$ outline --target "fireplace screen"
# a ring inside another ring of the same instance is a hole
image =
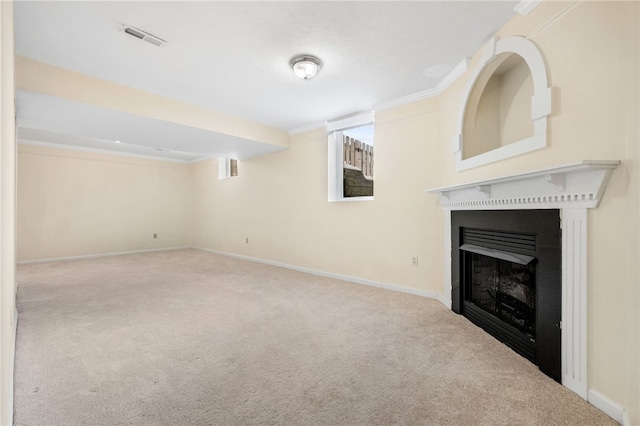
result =
[[[513,259],[509,253],[499,252],[498,257],[494,257],[496,251],[488,250],[495,253],[482,254],[468,250],[466,256],[468,280],[469,285],[465,286],[465,299],[517,329],[535,339],[535,314],[536,310],[535,263],[533,257],[517,255]]]

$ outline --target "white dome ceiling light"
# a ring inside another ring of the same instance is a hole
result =
[[[314,77],[320,69],[323,63],[316,57],[309,55],[301,55],[295,57],[290,61],[290,65],[294,72],[296,76],[304,80],[310,79]]]

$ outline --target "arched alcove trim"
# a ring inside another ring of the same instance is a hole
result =
[[[546,147],[547,143],[547,119],[552,110],[552,90],[548,83],[546,68],[542,55],[534,43],[523,37],[513,36],[500,40],[492,39],[484,46],[481,58],[471,74],[464,91],[464,101],[457,120],[457,131],[453,141],[453,152],[456,156],[457,166],[458,171],[469,169]],[[468,158],[463,157],[464,139],[463,133],[465,114],[475,86],[479,78],[487,69],[496,68],[491,64],[497,56],[504,53],[513,53],[522,57],[526,63],[531,73],[533,85],[533,95],[531,101],[531,119],[533,123],[533,135],[529,137],[475,156]]]

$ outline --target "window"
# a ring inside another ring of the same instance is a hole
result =
[[[218,175],[219,179],[226,179],[232,177],[238,176],[238,160],[234,159],[223,158],[219,158],[219,171]]]
[[[327,123],[328,139],[328,201],[367,200],[373,199],[374,191],[374,136],[373,113],[368,113],[349,117]]]

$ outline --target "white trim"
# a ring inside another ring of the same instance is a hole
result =
[[[427,298],[442,301],[442,296],[436,293],[397,285],[358,277],[317,270],[279,262],[222,251],[201,247],[190,247],[193,249],[229,257],[245,260],[268,265],[297,271],[319,276],[336,279],[357,284],[369,286],[378,288]]]
[[[587,400],[587,335],[588,320],[587,314],[587,208],[563,208],[561,212],[562,244],[562,277],[561,350],[561,378],[562,384],[583,398]]]
[[[588,389],[588,402],[622,425],[629,424],[628,413],[624,410],[622,406],[611,400],[599,392],[593,389]],[[624,421],[626,416],[626,422]]]
[[[621,162],[616,160],[609,161],[581,161],[561,166],[485,180],[427,190],[424,192],[440,194],[440,203],[442,207],[456,210],[548,208],[593,208],[598,207],[613,172]]]
[[[454,68],[445,75],[435,87],[418,92],[405,96],[376,104],[372,108],[373,113],[405,105],[411,103],[435,97],[439,95],[443,92],[461,76],[468,70],[469,59],[463,58]],[[307,125],[288,130],[290,136],[318,129],[327,126],[327,122],[316,122]]]
[[[59,262],[82,260],[99,258],[138,254],[158,252],[180,250],[190,249],[190,246],[178,246],[174,247],[153,249],[148,249],[119,252],[101,253],[97,254],[73,256],[54,258],[20,261],[15,264],[19,265],[40,264],[44,263]]]
[[[328,202],[360,201],[373,200],[374,196],[348,197],[344,197],[344,176],[343,171],[345,167],[343,155],[343,130],[352,129],[356,127],[371,125],[374,120],[374,114],[372,111],[367,113],[362,113],[342,118],[331,122],[327,122],[327,196]]]
[[[442,302],[451,309],[452,303],[452,281],[451,264],[452,260],[451,255],[452,251],[451,230],[451,210],[446,208],[445,208],[444,227],[445,225],[444,243],[445,257],[444,284],[446,303]],[[446,265],[450,265],[447,268]]]
[[[372,110],[367,112],[359,113],[344,117],[339,118],[334,120],[327,121],[326,127],[327,129],[327,133],[331,133],[333,132],[366,125],[374,123],[374,114]]]
[[[530,137],[511,144],[506,145],[484,153],[465,159],[462,158],[462,150],[456,152],[457,171],[462,171],[478,167],[487,164],[513,157],[546,147],[546,136],[542,135],[534,135]]]
[[[344,197],[337,199],[329,199],[330,202],[339,202],[339,203],[343,202],[347,202],[368,201],[372,201],[376,198],[373,196],[359,196],[357,197]]]
[[[303,126],[288,130],[289,137],[290,136],[298,134],[299,134],[318,129],[323,128],[326,126],[326,121],[321,121],[323,122],[317,122],[313,123]]]
[[[547,147],[547,119],[552,111],[552,91],[548,84],[546,67],[541,53],[533,42],[521,36],[512,36],[499,40],[493,38],[483,46],[481,58],[471,74],[465,87],[463,101],[457,117],[457,131],[452,141],[453,152],[456,156],[456,166],[458,171],[470,169]],[[476,103],[480,101],[480,97],[474,95],[476,85],[481,79],[484,85],[488,79],[481,78],[489,69],[493,73],[499,64],[495,60],[497,56],[504,53],[515,53],[524,59],[531,73],[533,84],[533,89],[531,118],[534,130],[532,136],[470,158],[464,159],[464,125],[466,112],[470,103]]]
[[[560,209],[562,233],[562,280],[561,377],[563,385],[583,398],[588,399],[587,340],[588,336],[587,299],[588,223],[587,208],[596,208],[602,199],[611,176],[620,161],[581,161],[567,165],[480,181],[432,189],[425,192],[440,194],[440,204],[448,215],[445,219],[445,271],[451,271],[451,228],[450,211],[455,210],[553,209]],[[445,272],[444,290],[451,292],[451,276]]]
[[[631,423],[628,411],[627,410],[623,410],[623,413],[621,425],[624,426],[632,426]]]
[[[231,176],[231,161],[234,160],[237,162],[239,160],[232,158],[218,157],[218,179],[221,180],[228,179],[236,176]]]
[[[527,15],[533,11],[541,2],[541,0],[521,0],[514,8],[515,12],[523,15]]]
[[[327,198],[329,202],[336,202],[344,199],[343,188],[344,183],[343,168],[343,151],[342,132],[336,132],[330,132],[327,136],[327,179],[328,191]]]
[[[407,104],[431,98],[439,95],[452,84],[462,75],[467,71],[469,60],[465,57],[445,76],[442,79],[435,87],[399,98],[377,104],[373,108],[374,111],[380,111],[397,107]]]
[[[437,300],[438,300],[449,309],[451,309],[452,306],[451,297],[447,297],[443,295],[438,294]]]

